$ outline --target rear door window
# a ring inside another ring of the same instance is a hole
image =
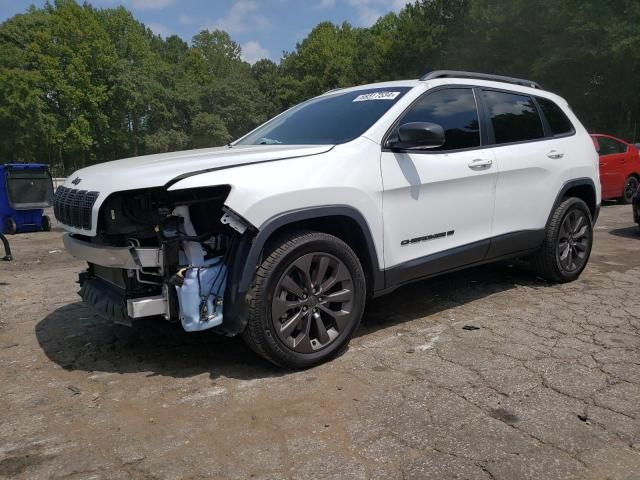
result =
[[[483,90],[484,99],[494,132],[495,144],[502,144],[527,141],[543,138],[544,134],[543,124],[531,96],[490,90]]]
[[[573,126],[568,118],[559,106],[551,100],[540,97],[535,97],[550,127],[552,135],[556,136],[569,134],[573,132],[574,130]]]
[[[624,153],[627,151],[627,146],[624,144],[618,141],[608,137],[596,137],[599,145],[599,155],[603,156],[608,155]]]

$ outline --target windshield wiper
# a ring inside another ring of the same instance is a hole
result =
[[[282,144],[282,142],[277,140],[268,138],[266,137],[261,137],[257,144],[262,145],[271,145]]]

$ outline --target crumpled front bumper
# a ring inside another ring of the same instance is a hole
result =
[[[117,268],[133,270],[140,270],[144,268],[162,268],[163,262],[163,256],[161,248],[118,247],[99,245],[84,241],[74,237],[67,232],[63,237],[63,242],[68,252],[74,257],[86,260],[87,262],[111,268]]]
[[[167,288],[162,286],[162,294],[153,296],[133,297],[129,295],[126,290],[115,285],[106,279],[94,274],[91,269],[81,273],[79,280],[81,287],[79,294],[85,303],[91,307],[99,315],[120,324],[131,325],[133,319],[154,316],[163,316],[167,319],[171,318],[170,306]],[[72,256],[86,261],[91,264],[109,268],[136,271],[141,271],[146,268],[163,268],[163,253],[161,248],[117,247],[95,244],[76,238],[68,233],[63,236],[64,246]]]
[[[163,287],[163,294],[155,296],[129,298],[125,291],[98,277],[93,275],[87,270],[79,274],[80,291],[78,292],[84,303],[91,307],[98,315],[115,323],[131,326],[133,319],[156,316],[163,316],[167,319],[171,318],[167,290]]]

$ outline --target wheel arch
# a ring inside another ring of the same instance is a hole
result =
[[[571,197],[579,198],[584,201],[587,205],[591,214],[594,225],[598,216],[600,206],[597,202],[597,198],[595,185],[592,179],[586,177],[568,181],[563,185],[558,194],[551,210],[547,218],[550,219],[554,211],[560,204],[564,198]]]
[[[367,277],[368,290],[378,290],[383,288],[384,280],[382,271],[379,265],[377,252],[370,229],[363,215],[353,207],[345,205],[332,205],[306,208],[289,211],[273,217],[265,222],[260,228],[255,236],[243,267],[239,285],[239,292],[249,291],[255,270],[264,249],[275,239],[286,232],[301,229],[315,230],[334,235],[344,241],[354,250],[360,261]]]
[[[364,270],[367,283],[367,294],[371,294],[384,288],[384,273],[379,264],[377,252],[371,231],[363,215],[356,208],[346,205],[328,205],[291,210],[275,216],[263,223],[257,231],[244,233],[234,248],[225,292],[224,307],[224,321],[219,330],[226,334],[233,335],[243,332],[247,322],[247,295],[251,287],[256,270],[265,249],[269,246],[269,242],[290,231],[303,229],[320,231],[337,236],[351,247],[358,257]]]
[[[224,301],[224,322],[217,328],[220,333],[232,336],[244,331],[248,318],[248,294],[257,268],[265,248],[269,242],[288,231],[300,229],[312,229],[332,234],[344,241],[354,250],[364,270],[367,283],[367,294],[371,294],[384,288],[384,273],[380,267],[376,248],[370,228],[363,215],[356,209],[348,205],[328,205],[291,210],[275,216],[264,222],[258,229],[252,228],[247,230],[233,246],[230,258]]]

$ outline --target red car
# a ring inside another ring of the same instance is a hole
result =
[[[640,153],[637,147],[618,138],[601,134],[593,134],[592,138],[600,157],[600,178],[602,189],[602,200],[617,199],[624,203],[631,203],[632,197],[640,182]]]

